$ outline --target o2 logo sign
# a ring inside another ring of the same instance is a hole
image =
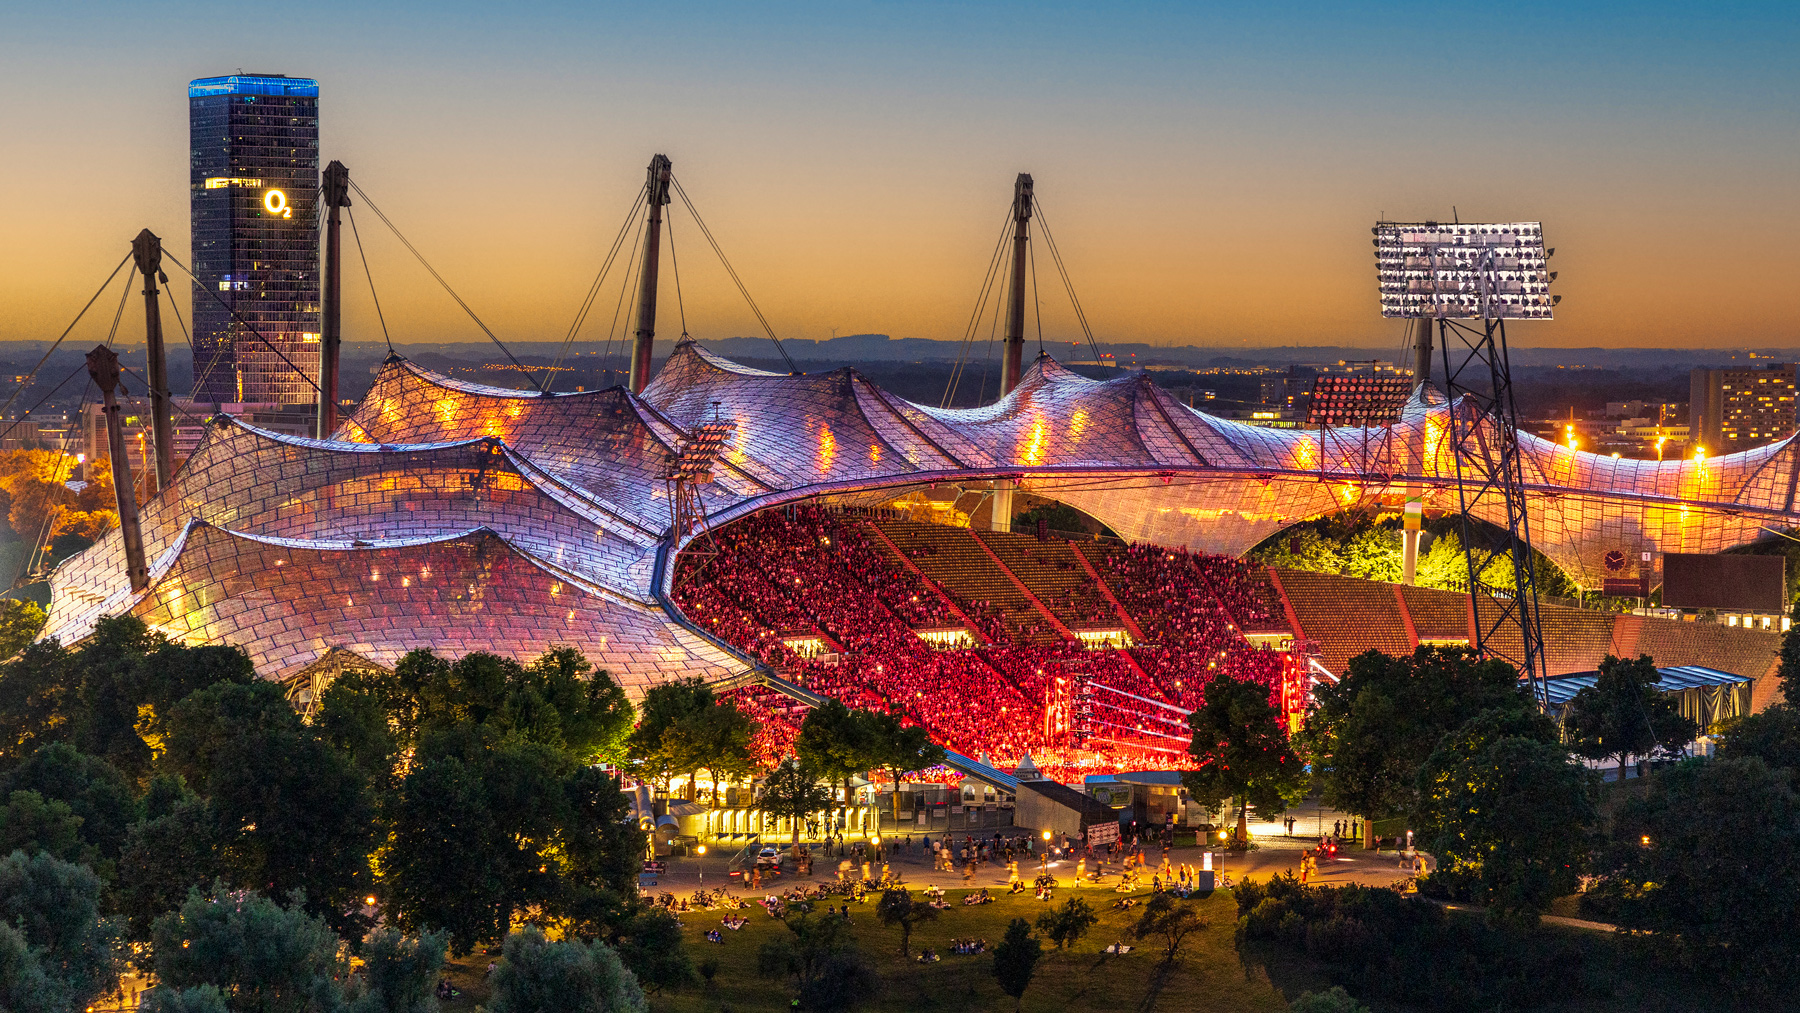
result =
[[[265,191],[263,198],[263,203],[266,211],[270,216],[286,219],[292,219],[292,210],[284,191],[272,188]]]

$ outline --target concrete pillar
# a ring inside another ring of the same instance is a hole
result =
[[[994,491],[990,501],[990,529],[997,532],[1010,532],[1013,513],[1013,503],[1015,484],[1010,480],[1001,479],[994,482]]]

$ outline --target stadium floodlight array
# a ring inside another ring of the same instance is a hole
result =
[[[1407,223],[1379,222],[1374,228],[1382,316],[1394,318],[1469,319],[1551,319],[1557,298],[1548,293],[1554,274],[1548,271],[1541,223]]]
[[[1360,426],[1390,424],[1399,420],[1403,406],[1411,393],[1414,380],[1409,376],[1335,376],[1323,375],[1316,378],[1309,401],[1307,423],[1320,426]]]
[[[704,484],[711,481],[713,466],[727,441],[736,430],[736,422],[716,421],[701,424],[689,439],[683,442],[677,455],[672,455],[667,480],[672,481]]]

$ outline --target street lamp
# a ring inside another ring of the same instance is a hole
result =
[[[704,875],[703,862],[698,860],[703,858],[706,852],[706,847],[703,843],[697,846],[697,869],[701,888],[703,888]]]

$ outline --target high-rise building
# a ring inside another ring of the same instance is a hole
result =
[[[318,85],[315,80],[278,75],[241,74],[193,80],[188,87],[190,109],[192,249],[197,288],[193,298],[194,402],[304,404],[314,400],[320,348],[320,281],[317,209],[319,185]]]
[[[1793,362],[1748,369],[1692,369],[1690,381],[1690,440],[1710,456],[1739,451],[1767,444],[1793,434],[1796,423],[1796,371]]]

